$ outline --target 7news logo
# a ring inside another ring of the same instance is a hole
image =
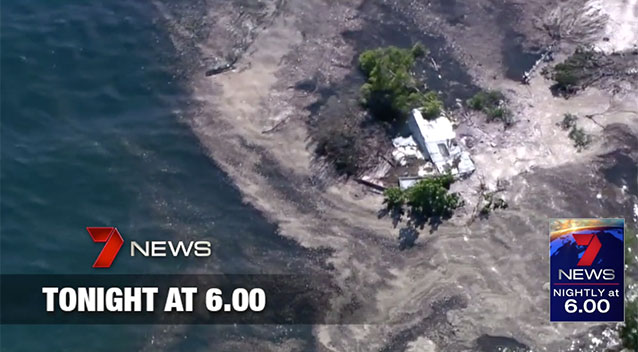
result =
[[[212,244],[210,241],[200,240],[198,241],[143,241],[142,243],[134,241],[130,241],[130,256],[134,257],[136,254],[143,257],[209,257],[212,253]],[[116,227],[86,227],[94,243],[105,243],[102,250],[93,264],[93,268],[108,268],[112,265],[120,250],[124,244],[124,239]]]
[[[591,267],[601,249],[602,245],[596,234],[573,234],[574,241],[577,245],[586,247],[580,259],[575,266],[579,267]],[[603,269],[578,269],[570,269],[567,271],[559,268],[559,279],[578,280],[603,280],[610,281],[615,279],[615,270],[607,268]]]
[[[554,219],[550,221],[550,321],[555,322],[579,321],[600,322],[619,322],[624,320],[624,219]]]

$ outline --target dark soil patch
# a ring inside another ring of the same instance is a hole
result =
[[[496,22],[499,27],[504,33],[501,46],[501,53],[506,77],[516,81],[522,81],[524,73],[530,70],[534,65],[542,56],[541,48],[526,46],[527,37],[516,30],[519,22],[521,11],[517,5],[505,2],[502,0],[493,0],[491,1],[496,10]]]
[[[483,335],[478,338],[476,342],[479,350],[484,352],[501,351],[523,352],[529,350],[529,347],[523,344],[512,338],[500,336]]]

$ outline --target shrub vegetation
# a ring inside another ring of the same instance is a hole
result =
[[[321,113],[321,118],[316,120],[310,127],[315,143],[315,153],[320,156],[333,165],[334,169],[340,174],[348,176],[356,175],[366,166],[369,144],[368,134],[371,132],[361,127],[360,118],[356,111],[351,110],[348,102],[340,101],[336,98],[330,98],[325,104],[325,106]]]
[[[477,93],[471,98],[468,101],[468,106],[475,110],[482,110],[496,106],[498,106],[505,98],[503,94],[500,91],[490,90],[488,91],[481,91]]]
[[[556,65],[551,69],[543,71],[546,76],[555,81],[553,89],[563,95],[570,95],[576,92],[583,86],[587,84],[589,79],[595,74],[599,65],[598,60],[598,56],[595,51],[587,48],[579,47],[574,53],[563,62]]]
[[[418,89],[419,84],[412,72],[416,59],[427,54],[427,50],[420,43],[409,49],[402,49],[393,46],[364,51],[359,57],[359,66],[368,79],[361,88],[363,103],[377,119],[389,121],[403,120],[413,108],[424,108],[424,114],[426,118],[433,118],[439,115],[443,106],[435,92],[429,92],[425,94]]]
[[[585,133],[583,129],[577,126],[578,116],[570,113],[563,114],[563,120],[555,124],[565,131],[569,130],[568,138],[569,138],[574,142],[574,146],[580,151],[586,148],[590,144],[591,140],[590,136]]]
[[[358,137],[352,129],[345,128],[341,129],[336,128],[320,136],[317,140],[316,152],[320,155],[325,157],[331,160],[337,172],[350,176],[356,174],[360,168],[360,159],[359,161],[360,149],[357,139]]]
[[[508,126],[513,123],[512,114],[510,110],[505,105],[506,100],[503,94],[500,91],[490,90],[488,91],[480,91],[467,101],[467,104],[471,109],[484,112],[490,122],[497,120],[501,121]]]
[[[577,151],[581,151],[586,148],[587,148],[591,141],[591,137],[585,133],[583,129],[578,127],[574,125],[568,135],[569,138],[574,142],[574,146],[579,150]]]
[[[507,209],[509,205],[505,200],[499,197],[496,197],[495,192],[491,192],[483,194],[483,206],[481,207],[479,215],[486,217],[494,210],[501,209]]]
[[[575,115],[570,113],[565,113],[563,119],[558,125],[564,130],[568,130],[573,128],[576,127],[576,122],[579,118]]]
[[[635,265],[638,269],[638,239],[637,235],[636,230],[632,231],[629,227],[625,234],[625,243],[626,253],[625,257],[626,265],[629,266]]]
[[[638,297],[633,300],[626,302],[625,311],[625,323],[621,325],[619,333],[623,343],[623,347],[633,351],[638,350]],[[625,234],[625,248],[626,252],[625,257],[625,263],[627,272],[626,277],[631,285],[632,283],[633,271],[638,265],[638,237],[636,237],[636,232],[629,226]]]
[[[620,333],[623,343],[623,347],[627,348],[630,351],[634,351],[638,350],[638,299],[635,299],[626,303],[625,312],[625,322],[621,329]]]

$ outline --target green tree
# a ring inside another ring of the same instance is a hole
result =
[[[431,91],[423,95],[423,100],[421,104],[422,108],[422,112],[423,116],[427,119],[433,119],[439,117],[443,109],[443,103],[439,98],[437,92]]]
[[[405,202],[405,196],[403,191],[398,187],[389,187],[384,192],[384,203],[389,210],[402,207]]]
[[[362,86],[361,91],[363,102],[377,118],[388,121],[401,120],[414,108],[424,107],[428,116],[432,117],[439,114],[442,108],[442,104],[435,93],[424,94],[418,90],[418,83],[412,72],[413,67],[417,58],[426,54],[426,50],[421,44],[416,44],[413,48],[409,49],[398,48],[393,46],[364,51],[359,57],[359,66],[368,79]]]
[[[406,198],[408,203],[412,208],[412,210],[426,217],[448,217],[452,215],[454,211],[460,204],[460,199],[458,193],[450,193],[449,189],[454,180],[450,174],[442,176],[427,178],[419,182],[415,185],[407,190]]]

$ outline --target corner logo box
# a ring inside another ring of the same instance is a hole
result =
[[[550,223],[550,322],[574,322],[578,321],[597,322],[624,322],[624,219],[552,219]]]

